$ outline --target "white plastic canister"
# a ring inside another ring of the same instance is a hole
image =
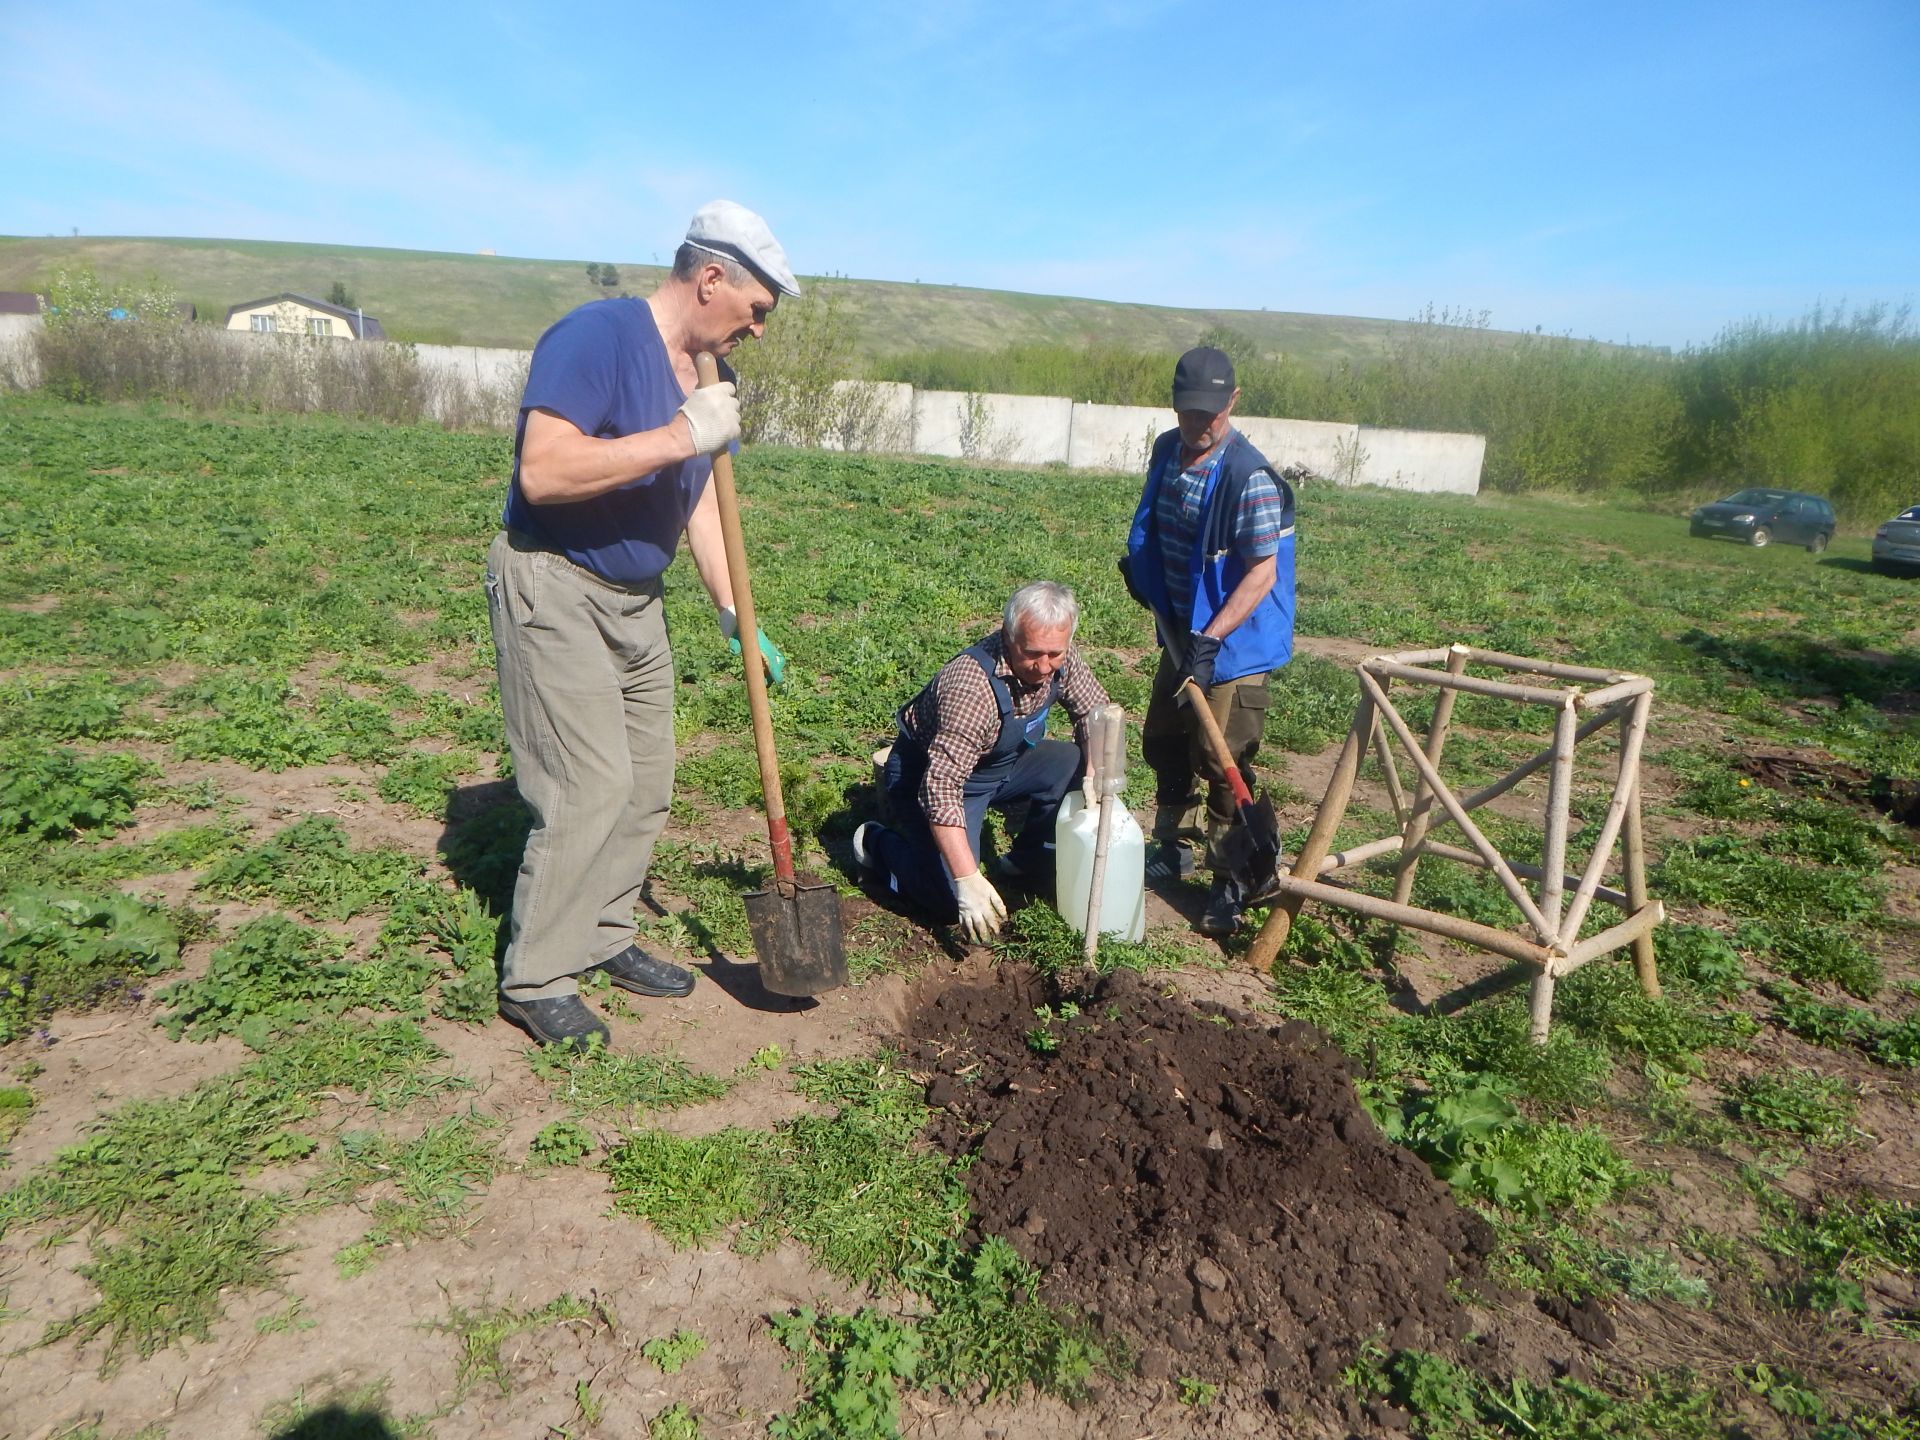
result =
[[[1135,943],[1144,939],[1144,836],[1134,818],[1116,796],[1103,884],[1099,933]],[[1077,933],[1084,933],[1088,912],[1090,885],[1099,828],[1099,808],[1087,806],[1080,790],[1073,790],[1063,802],[1056,823],[1056,904],[1060,913]]]

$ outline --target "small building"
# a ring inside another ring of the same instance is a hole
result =
[[[382,340],[386,337],[380,321],[358,309],[351,309],[292,292],[284,292],[278,295],[234,305],[227,312],[225,329],[261,333],[291,333],[322,337]]]

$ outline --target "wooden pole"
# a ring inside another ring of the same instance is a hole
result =
[[[1275,882],[1284,897],[1301,902],[1310,899],[1365,915],[1444,936],[1487,951],[1544,968],[1551,957],[1546,948],[1513,933],[1454,916],[1403,905],[1338,886],[1288,875]]]
[[[1397,868],[1392,900],[1403,905],[1409,901],[1420,856],[1419,847],[1430,827],[1433,796],[1429,783],[1422,776],[1418,781],[1414,800],[1403,830],[1402,858]],[[1458,691],[1447,685],[1436,697],[1424,752],[1430,764],[1437,770],[1446,740]],[[1457,644],[1449,648],[1446,673],[1456,677],[1463,673],[1469,652],[1467,647]]]
[[[1556,718],[1552,760],[1545,806],[1540,908],[1551,929],[1543,939],[1559,933],[1561,917],[1576,726],[1576,712],[1571,693]]]
[[[1445,686],[1496,698],[1557,707],[1564,702],[1566,691],[1558,689],[1547,689],[1464,675],[1455,675],[1400,664],[1387,660],[1368,660],[1361,663],[1359,670],[1380,679],[1393,679],[1431,686]]]
[[[1476,849],[1486,858],[1488,866],[1544,944],[1550,942],[1554,935],[1528,891],[1519,881],[1498,851],[1478,828],[1425,756],[1400,717],[1390,709],[1384,712],[1404,747],[1440,802]],[[1358,673],[1364,693],[1378,701],[1378,680],[1364,668]]]
[[[1623,782],[1632,785],[1622,835],[1622,861],[1623,881],[1628,909],[1638,912],[1648,905],[1645,846],[1642,822],[1640,774],[1637,769],[1630,777],[1623,776]],[[1650,929],[1633,939],[1633,958],[1637,976],[1644,993],[1656,999],[1661,993],[1652,933]],[[1623,765],[1626,745],[1623,726]]]
[[[711,459],[711,477],[722,524],[723,542],[733,594],[738,637],[741,643],[752,728],[765,803],[777,890],[791,899],[797,883],[774,738],[763,663],[757,644],[758,631],[730,453],[723,449]],[[703,352],[695,356],[696,373],[702,388],[718,382],[717,363],[713,355]]]
[[[1371,739],[1383,772],[1383,778],[1397,823],[1404,827],[1408,818],[1408,807],[1400,776],[1377,713],[1373,722]]]
[[[1095,854],[1089,882],[1088,910],[1083,938],[1083,965],[1094,967],[1100,934],[1105,875],[1117,800],[1111,786],[1115,732],[1124,735],[1116,706],[1109,705],[1096,710],[1089,726],[1090,764],[1095,776],[1100,801]]]
[[[1650,692],[1637,696],[1624,727],[1619,768],[1619,778],[1599,837],[1568,910],[1560,935],[1563,949],[1570,949],[1589,908],[1600,878],[1635,796],[1636,787],[1628,777],[1637,777],[1651,703]]]
[[[1374,703],[1363,690],[1349,733],[1309,834],[1292,868],[1293,877],[1310,881],[1316,877],[1349,804],[1362,753],[1374,719]],[[1301,892],[1284,890],[1249,949],[1247,963],[1263,973],[1271,967],[1305,898]]]
[[[1472,811],[1512,789],[1516,785],[1550,763],[1554,752],[1551,743],[1504,777],[1461,799],[1463,808]],[[1575,733],[1576,743],[1587,738],[1626,713],[1626,708],[1592,715],[1580,725]]]
[[[1486,860],[1475,852],[1445,844],[1429,838],[1421,844],[1422,856],[1452,860],[1486,869]],[[1625,912],[1633,909],[1623,891],[1602,884],[1595,887],[1594,898],[1607,903]],[[1544,868],[1509,859],[1508,864],[1518,877],[1535,881],[1543,880]],[[1563,876],[1563,887],[1570,885],[1577,888],[1580,877],[1571,874]],[[1352,854],[1358,855],[1367,847],[1356,847]],[[1371,858],[1370,854],[1361,858]]]

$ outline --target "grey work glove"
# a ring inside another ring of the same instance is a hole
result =
[[[987,943],[996,936],[1007,915],[1006,907],[1000,895],[984,874],[977,871],[954,879],[959,907],[959,922],[963,933],[974,943]]]
[[[686,419],[695,455],[713,455],[723,450],[741,436],[740,410],[734,382],[727,381],[697,389],[687,398],[677,413]]]

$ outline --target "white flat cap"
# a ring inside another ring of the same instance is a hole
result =
[[[784,251],[761,216],[734,201],[719,199],[700,208],[693,217],[685,238],[687,244],[741,263],[776,290],[798,297],[802,291],[791,271]]]

